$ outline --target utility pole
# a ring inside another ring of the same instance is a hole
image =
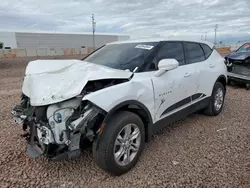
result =
[[[94,18],[94,14],[92,14],[92,24],[93,38],[93,50],[95,50],[95,31],[96,23]]]
[[[206,42],[207,33],[206,31],[205,34],[205,40]]]
[[[214,32],[215,30],[215,34],[214,43],[216,45],[217,40],[216,42],[217,32],[218,24],[216,24],[215,27]]]
[[[201,40],[203,40],[203,35],[201,35]]]

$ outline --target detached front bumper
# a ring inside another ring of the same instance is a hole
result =
[[[37,128],[30,118],[32,116],[33,110],[32,108],[28,109],[23,108],[22,105],[16,105],[11,112],[13,119],[15,123],[23,126],[24,135],[23,133],[22,136],[22,137],[26,138],[28,146],[27,147],[27,152],[29,156],[33,158],[36,157],[43,155],[44,151],[44,145],[40,142],[37,139]]]

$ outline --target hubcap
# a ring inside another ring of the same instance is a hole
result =
[[[216,111],[220,110],[221,106],[222,108],[223,102],[223,97],[224,99],[223,90],[220,88],[216,91],[214,104]]]
[[[124,166],[128,164],[134,159],[138,152],[140,146],[141,140],[141,135],[140,130],[137,125],[133,124],[128,124],[120,131],[115,141],[114,148],[114,156],[116,163],[120,165],[120,166]]]

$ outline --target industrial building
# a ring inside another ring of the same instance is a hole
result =
[[[74,48],[89,47],[93,47],[93,37],[92,33],[69,33],[47,32],[8,32],[0,31],[0,42],[3,43],[4,48],[10,49],[17,48],[31,48],[29,47],[36,48]],[[104,34],[96,33],[95,36],[95,47],[99,47],[106,43],[121,40],[126,40],[131,38],[127,35]]]
[[[93,42],[93,33],[72,33],[50,32],[44,32],[20,31],[16,32],[4,31],[0,31],[0,49],[2,49],[0,56],[3,57],[12,57],[35,56],[45,56],[64,55],[85,54],[89,53],[93,51],[93,47],[97,48],[107,43],[117,41],[130,39],[130,36],[128,35],[111,34],[95,33]]]

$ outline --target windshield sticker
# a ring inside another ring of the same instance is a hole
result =
[[[149,50],[150,50],[155,46],[148,45],[144,45],[140,44],[138,45],[134,48],[139,48]]]

